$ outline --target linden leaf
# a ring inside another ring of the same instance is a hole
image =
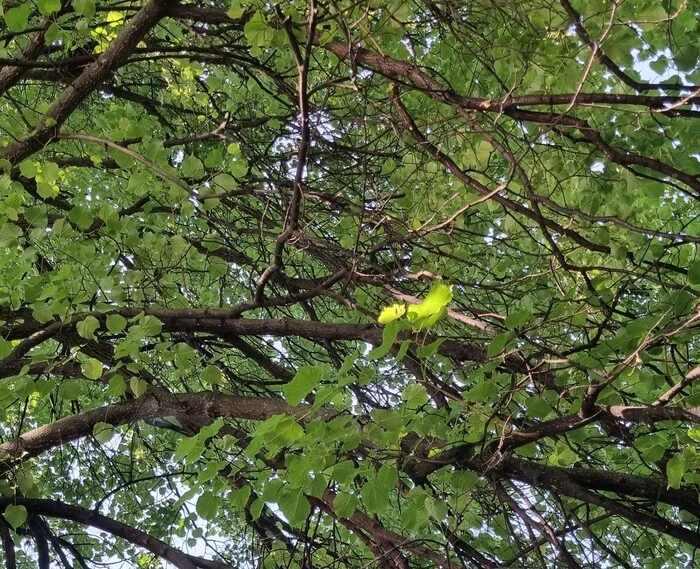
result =
[[[407,318],[412,322],[414,329],[428,328],[432,326],[446,314],[446,307],[452,299],[452,287],[448,286],[441,282],[437,282],[433,287],[424,300],[419,304],[410,306],[408,310]]]
[[[6,507],[3,516],[8,523],[15,529],[21,526],[27,519],[28,514],[25,506],[19,505],[15,505],[11,504]]]
[[[406,312],[406,304],[394,304],[390,306],[383,309],[378,318],[378,323],[385,325],[398,319],[402,317]]]

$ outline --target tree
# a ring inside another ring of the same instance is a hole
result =
[[[7,567],[61,567],[306,568],[690,567],[700,544],[700,402],[697,329],[700,322],[699,2],[695,0],[410,1],[174,1],[17,0],[4,2],[0,30],[0,513],[1,554]]]

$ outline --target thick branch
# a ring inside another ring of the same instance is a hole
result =
[[[231,569],[230,565],[223,563],[202,559],[202,563],[197,562],[198,558],[191,556],[140,530],[124,523],[105,516],[94,510],[89,510],[54,500],[32,499],[17,497],[8,498],[0,496],[0,511],[11,504],[25,506],[30,514],[59,518],[72,521],[101,530],[128,541],[149,551],[158,557],[170,562],[179,569],[195,569],[199,566],[214,569]]]

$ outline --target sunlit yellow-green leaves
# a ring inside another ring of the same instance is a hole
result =
[[[447,306],[452,301],[452,287],[438,281],[432,288],[423,301],[418,304],[394,304],[383,309],[378,318],[378,322],[385,325],[397,320],[406,315],[406,318],[411,324],[414,329],[423,329],[432,327],[446,314]]]
[[[377,320],[381,324],[387,324],[402,317],[406,312],[406,304],[394,304],[387,307],[382,310]]]

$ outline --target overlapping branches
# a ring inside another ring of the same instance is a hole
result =
[[[384,7],[310,1],[265,12],[252,6],[152,1],[141,6],[97,3],[94,12],[68,3],[2,36],[9,51],[0,61],[2,202],[0,306],[0,395],[6,419],[0,450],[4,506],[26,509],[26,523],[0,522],[5,563],[17,567],[35,553],[39,565],[131,558],[131,544],[179,567],[223,568],[239,564],[313,567],[596,566],[672,552],[686,566],[700,543],[696,484],[697,390],[698,202],[700,178],[691,150],[699,93],[691,72],[662,83],[636,79],[637,71],[616,62],[608,31],[632,42],[628,51],[661,62],[671,52],[680,71],[694,51],[681,41],[697,13],[681,4],[661,18],[628,22],[624,5],[597,13],[570,3],[401,3]],[[438,280],[452,285],[443,319],[426,330],[404,317],[384,329],[375,320],[382,307],[418,305]],[[79,524],[106,532],[116,541],[109,555],[72,536]],[[25,555],[14,547],[11,531],[32,542]],[[91,34],[55,36],[79,21]],[[186,538],[207,548],[207,556],[187,554]],[[85,485],[78,494],[66,471]],[[109,501],[115,515],[97,511]],[[156,522],[156,509],[173,523]],[[208,532],[193,531],[201,517]]]

